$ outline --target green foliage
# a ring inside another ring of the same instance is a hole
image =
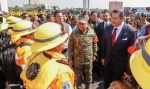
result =
[[[46,10],[46,7],[44,6],[39,7],[39,6],[35,8],[30,8],[25,10],[28,12],[32,12],[37,11],[40,9],[44,11]]]
[[[35,8],[30,8],[25,10],[28,12],[33,12],[38,10]]]
[[[77,10],[73,8],[66,8],[65,10],[69,12],[69,13],[73,13],[77,12]]]
[[[44,10],[47,8],[45,6],[41,6],[41,9]]]
[[[9,11],[18,12],[22,12],[24,10],[21,8],[16,7],[14,8],[9,8]]]

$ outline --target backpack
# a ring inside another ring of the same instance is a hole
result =
[[[8,78],[9,83],[13,83],[16,84],[17,82],[17,84],[22,82],[21,78],[20,80],[20,75],[22,71],[22,68],[16,64],[15,60],[16,48],[18,47],[22,47],[26,45],[30,45],[30,44],[25,42],[21,42],[19,45],[11,44],[7,46],[2,49],[1,48],[0,57],[0,68],[2,68],[3,69],[5,74],[6,74],[7,80]]]

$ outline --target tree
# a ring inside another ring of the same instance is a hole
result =
[[[45,6],[41,6],[41,9],[44,10],[47,8]]]
[[[38,10],[35,8],[29,8],[25,10],[28,12],[33,12]]]
[[[13,8],[15,9],[11,9],[15,12],[20,12],[24,10],[18,7]]]

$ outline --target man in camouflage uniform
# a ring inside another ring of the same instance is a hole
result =
[[[93,89],[91,88],[92,78],[92,61],[95,61],[97,53],[97,42],[98,40],[96,35],[93,29],[89,28],[88,25],[88,20],[84,18],[80,18],[78,24],[77,23],[77,28],[74,30],[73,31],[70,36],[69,40],[68,51],[69,57],[68,59],[70,64],[74,66],[74,68],[77,80],[76,82],[77,86],[77,89],[81,89],[82,75],[85,74],[85,77],[86,89]]]

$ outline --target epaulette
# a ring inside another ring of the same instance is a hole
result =
[[[30,46],[32,45],[26,42],[21,42],[18,46],[22,47],[25,46]]]
[[[56,60],[58,63],[63,64],[68,66],[74,71],[73,67],[65,60],[61,59],[60,60]]]
[[[58,60],[55,60],[59,63],[63,63],[62,64],[68,65],[70,64],[66,61],[62,59]]]

